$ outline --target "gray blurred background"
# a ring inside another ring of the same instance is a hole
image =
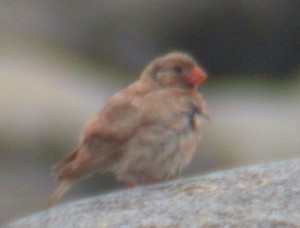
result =
[[[212,120],[211,124],[205,123],[202,138],[197,155],[183,176],[240,166],[277,160],[299,157],[300,139],[300,32],[299,23],[300,2],[295,0],[238,1],[222,0],[163,0],[140,1],[130,0],[103,0],[73,1],[41,0],[8,1],[2,0],[0,4],[0,206],[0,224],[41,210],[56,185],[50,175],[50,166],[75,148],[80,130],[85,122],[98,111],[108,97],[137,78],[142,69],[152,58],[171,50],[185,50],[194,55],[207,69],[211,78],[199,88],[208,101]],[[81,182],[66,195],[59,203],[124,188],[109,175],[96,175]]]

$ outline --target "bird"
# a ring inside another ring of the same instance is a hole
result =
[[[203,119],[210,120],[206,101],[197,89],[198,85],[202,84],[207,78],[207,74],[203,67],[197,64],[192,56],[184,52],[174,51],[156,58],[146,66],[137,80],[108,99],[100,111],[85,124],[79,137],[77,149],[54,165],[52,174],[59,183],[57,188],[52,194],[45,207],[49,208],[67,191],[78,181],[96,172],[104,173],[109,172],[113,173],[117,180],[124,183],[129,187],[133,187],[139,184],[157,182],[175,178],[190,162],[196,150]]]

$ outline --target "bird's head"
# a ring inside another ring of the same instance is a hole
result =
[[[207,76],[204,70],[200,67],[197,64],[189,55],[182,53],[174,52],[158,58],[153,61],[146,67],[145,71],[141,74],[141,79],[150,81],[158,86],[163,88],[168,87],[174,87],[195,88],[206,80]]]

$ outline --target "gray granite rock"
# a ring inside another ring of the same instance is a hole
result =
[[[300,227],[300,159],[236,169],[200,176],[144,186],[103,195],[70,203],[65,205],[57,206],[22,219],[7,226],[11,228],[28,227],[114,227],[231,227]]]

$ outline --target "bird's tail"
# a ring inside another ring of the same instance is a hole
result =
[[[65,192],[69,190],[72,185],[78,180],[86,175],[89,171],[89,166],[88,162],[90,157],[89,157],[87,153],[79,153],[79,150],[77,150],[72,153],[54,165],[53,170],[53,175],[59,182],[59,184],[57,188],[51,196],[49,200],[46,205],[46,208],[48,208],[54,204]]]
[[[57,188],[51,196],[47,203],[46,204],[45,208],[48,208],[52,206],[66,191],[68,191],[73,184],[74,182],[74,180],[64,180],[60,182],[58,187]]]

